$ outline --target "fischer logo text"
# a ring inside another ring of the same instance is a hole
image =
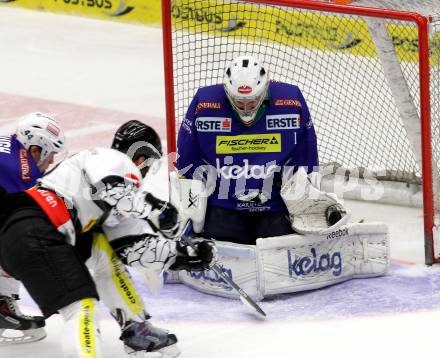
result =
[[[226,136],[216,136],[216,154],[222,154],[247,153],[272,152],[281,152],[281,133],[274,133],[272,134],[258,134],[248,135]]]

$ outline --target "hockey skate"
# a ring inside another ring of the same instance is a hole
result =
[[[176,357],[181,353],[177,345],[177,337],[173,334],[169,334],[168,331],[153,326],[148,320],[142,322],[128,321],[122,331],[120,338],[124,343],[124,348],[126,352],[130,357],[143,358],[172,358]]]
[[[12,297],[0,296],[0,345],[28,343],[38,341],[43,339],[46,337],[46,333],[44,329],[45,323],[44,318],[39,316],[29,316],[22,314],[15,302],[19,299],[17,295],[13,295]],[[12,331],[11,334],[7,334],[7,331]]]

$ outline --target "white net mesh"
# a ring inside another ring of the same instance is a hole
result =
[[[178,128],[195,91],[200,87],[222,82],[225,63],[238,55],[251,54],[257,56],[267,64],[273,80],[297,84],[303,92],[308,103],[317,130],[320,163],[337,163],[345,167],[363,167],[375,171],[380,175],[396,181],[420,182],[421,172],[394,97],[385,76],[367,25],[361,17],[234,1],[172,1],[174,85],[177,124]],[[420,110],[417,29],[414,23],[390,20],[385,24],[394,45],[404,77],[416,108]],[[438,46],[433,46],[432,82],[431,81],[434,137],[438,130],[438,69],[434,62],[438,60]],[[434,37],[432,44],[438,45],[440,37]],[[438,160],[438,147],[434,158]]]
[[[434,203],[438,210],[440,199],[438,193],[440,157],[440,22],[440,3],[435,0],[354,0],[353,5],[378,7],[412,11],[431,16],[429,39],[430,102],[420,97],[419,46],[417,24],[406,17],[406,21],[387,18],[375,18],[298,8],[231,0],[172,0],[171,8],[172,53],[176,126],[177,132],[193,96],[199,87],[221,83],[226,63],[239,55],[253,55],[264,61],[269,69],[272,80],[298,84],[308,104],[317,131],[320,165],[332,164],[333,168],[344,168],[343,173],[358,176],[365,172],[381,180],[401,183],[396,186],[410,188],[409,201],[413,202],[413,189],[420,190],[422,181],[422,141],[432,144],[432,152],[423,160],[432,160]],[[431,142],[421,136],[421,103],[427,103],[431,111]],[[432,236],[430,218],[435,219],[430,209],[425,208],[425,235]],[[428,263],[431,254],[428,242],[426,251]],[[315,8],[321,7],[317,2],[310,1]],[[424,187],[424,193],[430,193],[429,188]],[[421,81],[429,81],[424,75]]]

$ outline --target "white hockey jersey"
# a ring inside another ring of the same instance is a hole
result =
[[[102,219],[105,213],[96,203],[93,199],[92,187],[97,185],[104,178],[110,176],[121,176],[138,182],[140,187],[141,179],[141,175],[138,169],[130,159],[124,154],[112,149],[102,148],[90,150],[84,150],[64,161],[38,181],[40,186],[46,189],[53,191],[63,198],[68,209],[75,209],[82,232],[86,232]],[[113,215],[112,219],[106,220],[106,225],[114,226],[119,224],[118,215]],[[150,210],[146,204],[145,210]]]

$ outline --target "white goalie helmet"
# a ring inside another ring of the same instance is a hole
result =
[[[41,154],[40,159],[37,165],[41,163],[52,153],[62,153],[65,149],[65,137],[64,132],[57,121],[49,116],[38,112],[28,114],[19,120],[16,131],[17,140],[28,150],[32,146],[37,146],[41,148]]]
[[[251,56],[240,56],[228,64],[225,70],[224,81],[224,86],[226,94],[232,106],[239,116],[244,125],[249,126],[253,124],[257,114],[258,110],[266,97],[269,84],[269,74],[262,62]]]
[[[128,156],[116,150],[107,148],[99,148],[90,151],[90,155],[87,159],[84,166],[84,173],[92,189],[92,196],[93,200],[102,201],[123,215],[141,217],[146,214],[145,210],[146,206],[140,191],[142,180],[141,172]]]

